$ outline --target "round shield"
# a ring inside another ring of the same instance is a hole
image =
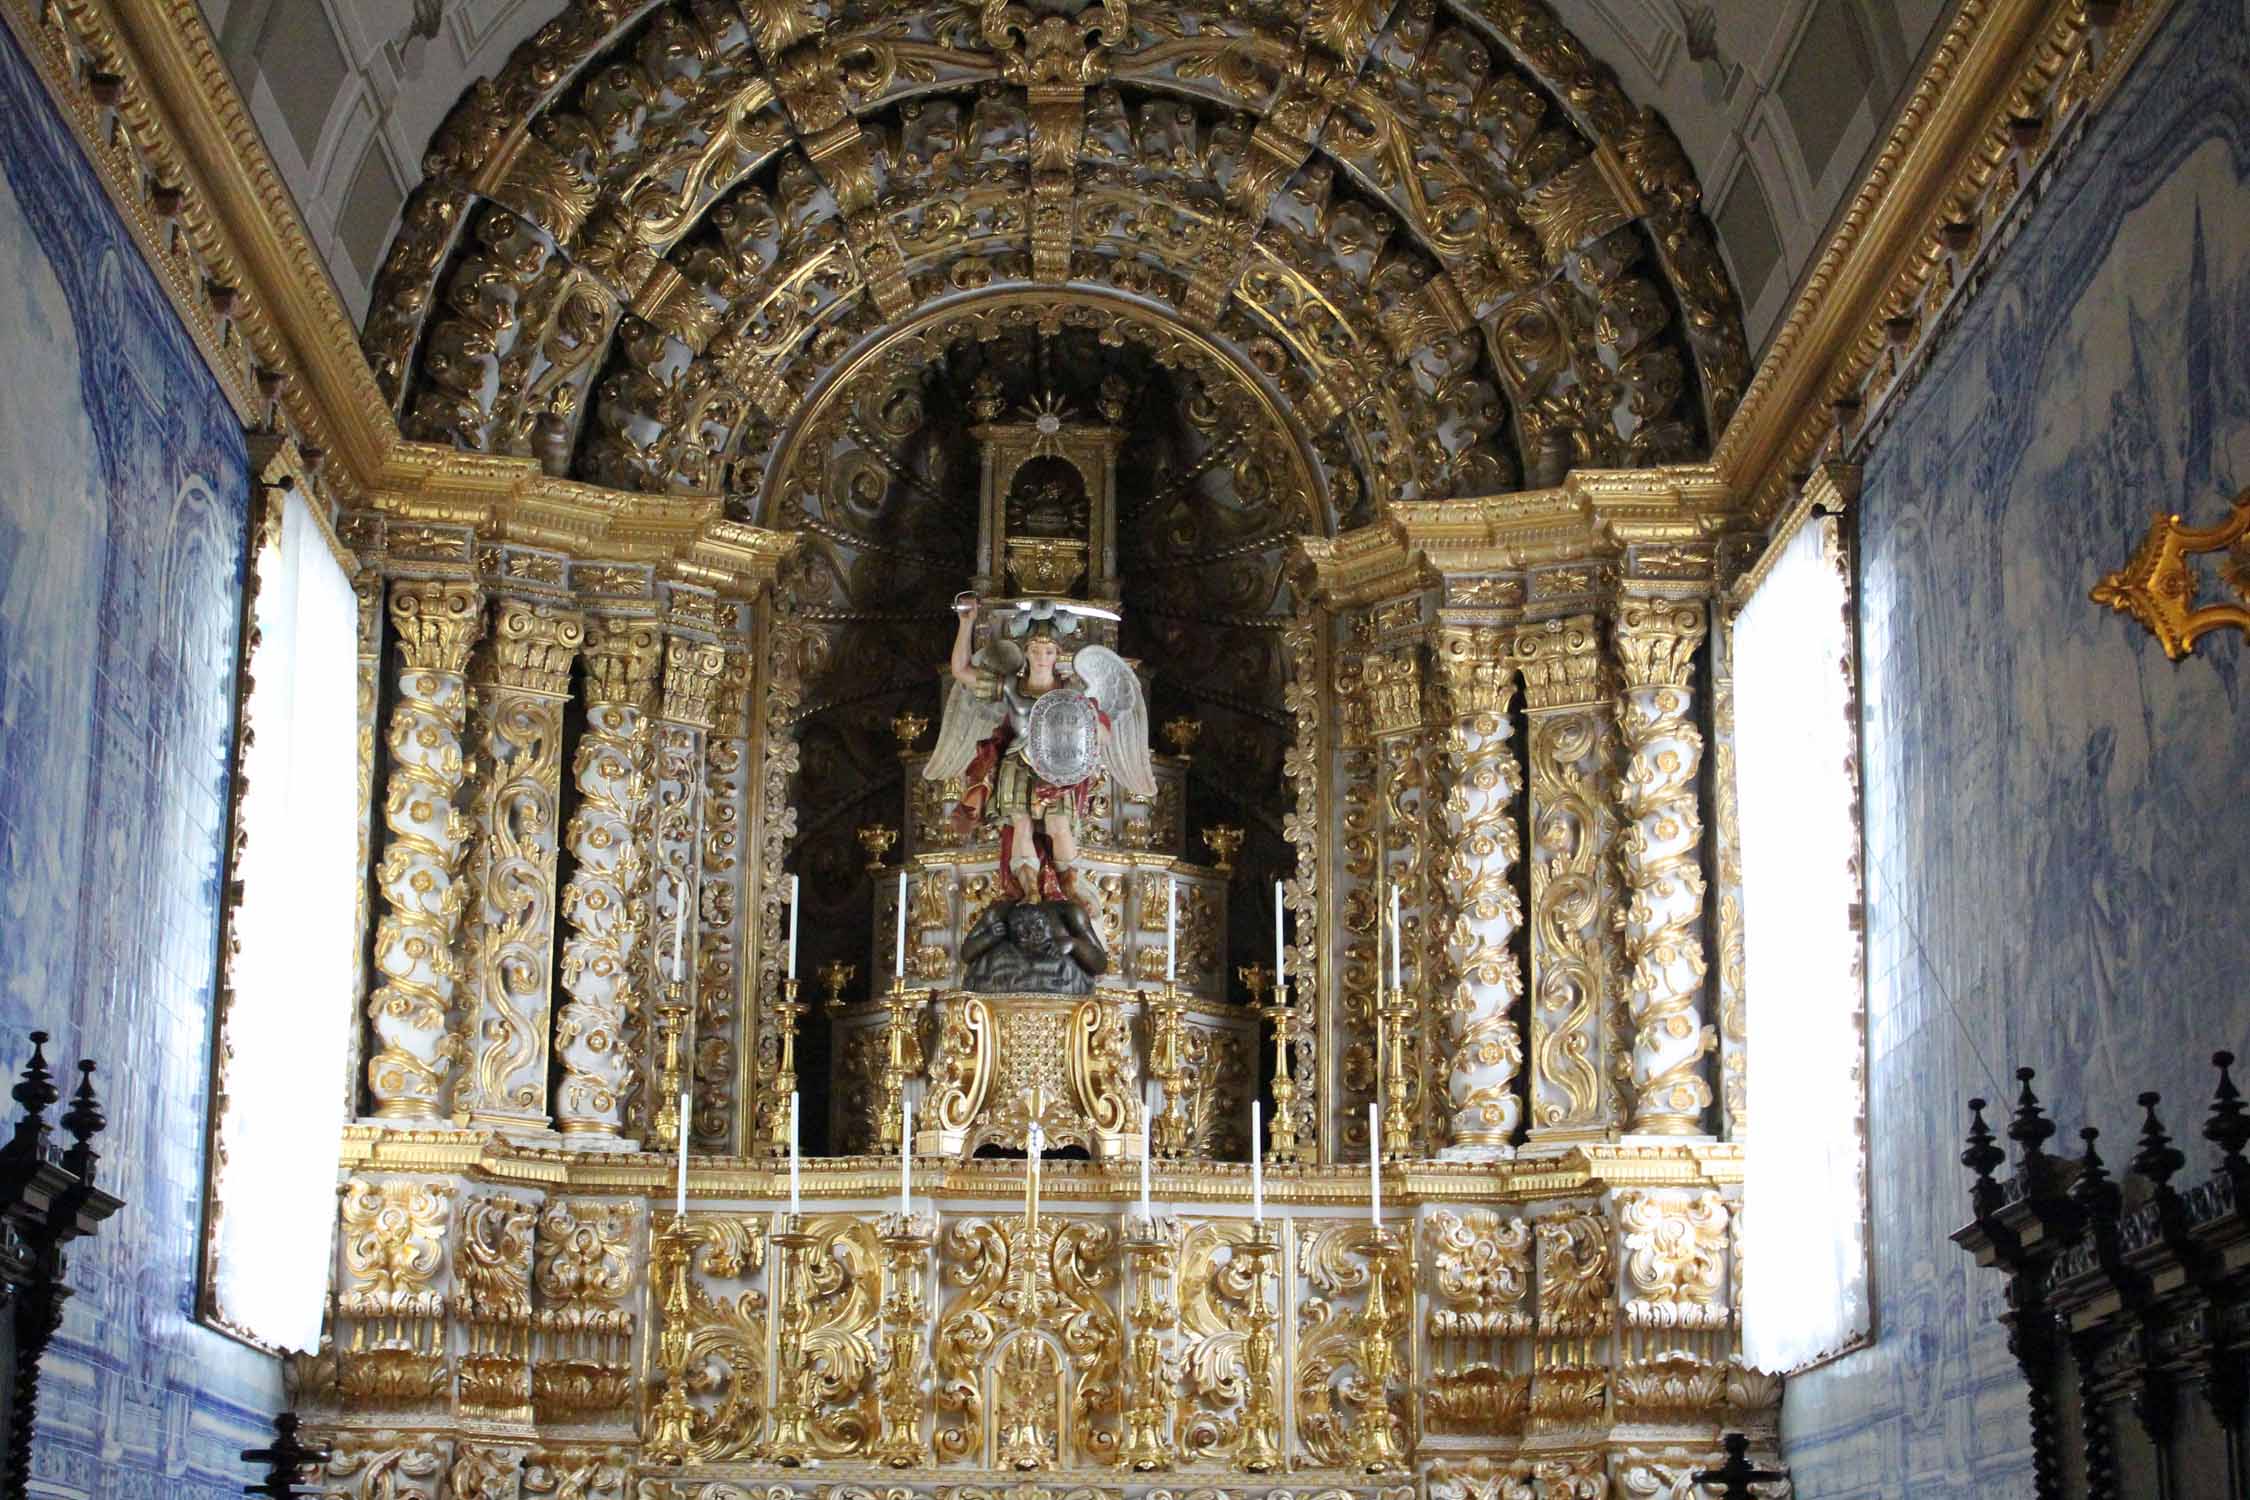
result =
[[[1055,688],[1037,698],[1029,711],[1025,741],[1025,757],[1035,774],[1053,786],[1071,786],[1092,776],[1099,765],[1098,714],[1090,700],[1076,689]]]

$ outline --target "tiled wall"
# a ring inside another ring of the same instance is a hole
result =
[[[46,1496],[206,1498],[239,1493],[245,1472],[235,1453],[267,1429],[280,1392],[273,1363],[192,1323],[208,1053],[248,465],[239,426],[23,56],[0,31],[0,618],[0,1068],[20,1068],[28,1028],[52,1030],[57,1067],[93,1055],[109,1115],[101,1176],[128,1204],[95,1241],[74,1251],[66,1325],[47,1361],[31,1492]]]
[[[1956,1162],[1969,1095],[2008,1096],[2001,1083],[2018,1064],[2035,1066],[2060,1123],[2130,1138],[2138,1089],[2163,1089],[2175,1133],[2192,1138],[2212,1081],[2205,1057],[2220,1044],[2250,1051],[2243,879],[2250,866],[2250,736],[2244,733],[2240,643],[2228,637],[2174,666],[2139,626],[2088,602],[2091,584],[2124,560],[2156,507],[2214,520],[2250,475],[2250,10],[2243,0],[2182,0],[1875,453],[1862,498],[1872,1189],[1878,1343],[1870,1350],[1793,1382],[1785,1404],[1785,1449],[1801,1496],[2028,1496],[2028,1432],[2002,1330],[1999,1276],[1976,1271],[1946,1237],[1966,1216],[1966,1175]]]

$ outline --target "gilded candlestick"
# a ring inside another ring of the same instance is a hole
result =
[[[1368,1249],[1369,1273],[1368,1292],[1358,1321],[1357,1362],[1363,1401],[1348,1440],[1353,1465],[1372,1475],[1399,1469],[1404,1457],[1393,1431],[1387,1389],[1398,1364],[1387,1287],[1391,1255],[1403,1247],[1403,1241],[1386,1230],[1376,1230]]]
[[[1293,1016],[1288,1004],[1286,983],[1277,983],[1274,988],[1274,1003],[1261,1008],[1260,1016],[1272,1024],[1274,1032],[1275,1060],[1271,1092],[1274,1106],[1270,1123],[1268,1160],[1278,1165],[1296,1163],[1299,1159],[1295,1103],[1298,1090],[1291,1072],[1289,1029]]]
[[[811,1387],[817,1378],[803,1344],[810,1320],[808,1260],[815,1236],[804,1230],[801,1214],[783,1215],[783,1229],[773,1235],[779,1281],[777,1319],[778,1332],[771,1434],[766,1457],[784,1467],[799,1467],[814,1456],[810,1422],[812,1412]]]
[[[888,1152],[901,1150],[905,1092],[908,1081],[921,1072],[924,1062],[919,1034],[919,1012],[925,998],[922,991],[908,987],[904,975],[898,975],[883,1002],[887,1015],[885,1039],[886,1053],[881,1083],[882,1097],[878,1125],[879,1145]]]
[[[929,1463],[929,1449],[921,1433],[924,1396],[921,1368],[925,1351],[923,1285],[926,1256],[934,1240],[934,1222],[919,1215],[889,1214],[880,1219],[880,1240],[886,1252],[888,1277],[881,1311],[886,1330],[885,1354],[877,1391],[882,1433],[871,1455],[878,1461],[894,1468],[915,1468]]]
[[[1148,1005],[1150,1028],[1150,1076],[1161,1085],[1164,1105],[1155,1118],[1152,1132],[1154,1149],[1161,1158],[1176,1158],[1187,1154],[1189,1131],[1181,1086],[1185,1005],[1175,984],[1169,982],[1160,990],[1151,993]]]
[[[658,1143],[667,1148],[675,1147],[680,1139],[681,1122],[678,1107],[678,1099],[683,1090],[684,1065],[682,1047],[687,1010],[682,982],[673,979],[665,984],[666,1002],[655,1009],[659,1044],[659,1104],[652,1123]]]
[[[654,1462],[683,1463],[690,1457],[696,1412],[687,1397],[687,1370],[692,1314],[691,1269],[697,1235],[684,1216],[675,1216],[652,1237],[651,1281],[659,1290],[662,1314],[658,1342],[658,1363],[662,1371],[662,1390],[650,1414],[646,1451]]]
[[[1138,1473],[1170,1469],[1175,1457],[1171,1431],[1172,1373],[1168,1336],[1177,1323],[1174,1245],[1163,1224],[1152,1216],[1134,1215],[1129,1221],[1125,1249],[1133,1267],[1135,1299],[1129,1314],[1133,1331],[1128,1342],[1129,1400],[1126,1412],[1127,1435],[1119,1454],[1120,1462]]]
[[[805,1006],[799,1000],[799,980],[784,979],[783,998],[775,1007],[778,1045],[778,1060],[772,1096],[774,1106],[769,1110],[768,1145],[770,1155],[787,1156],[790,1145],[789,1097],[800,1087],[795,1068],[795,1043]]]
[[[1285,1458],[1278,1444],[1279,1414],[1277,1351],[1278,1316],[1268,1305],[1266,1285],[1280,1247],[1273,1229],[1264,1223],[1253,1223],[1248,1239],[1236,1246],[1235,1254],[1251,1261],[1248,1278],[1250,1289],[1246,1302],[1243,1353],[1246,1390],[1242,1412],[1242,1436],[1236,1454],[1236,1466],[1251,1473],[1269,1473],[1284,1467]]]

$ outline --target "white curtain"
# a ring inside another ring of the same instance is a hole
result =
[[[1849,721],[1847,588],[1834,552],[1832,520],[1815,515],[1792,538],[1739,616],[1733,634],[1736,756],[1743,887],[1749,1124],[1745,1146],[1745,1359],[1769,1373],[1795,1370],[1854,1344],[1869,1330],[1866,1222],[1863,1001],[1852,909],[1859,896],[1855,878],[1853,738]]]
[[[247,664],[251,677],[240,823],[244,841],[235,868],[243,890],[235,917],[234,994],[222,1043],[231,1047],[216,1138],[214,1300],[218,1314],[239,1330],[275,1348],[309,1350],[317,1347],[329,1265],[342,1125],[345,1121],[344,1071],[354,1011],[357,850],[357,605],[349,579],[300,493],[287,492],[279,538],[257,554],[256,642]]]

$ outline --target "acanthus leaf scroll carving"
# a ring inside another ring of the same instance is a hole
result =
[[[391,589],[391,617],[399,648],[398,694],[386,739],[392,757],[383,815],[390,836],[375,878],[385,906],[375,938],[375,968],[382,977],[368,1004],[374,1042],[367,1064],[367,1086],[378,1117],[436,1120],[447,1105],[454,1068],[466,1051],[456,1014],[460,927],[467,894],[461,879],[471,822],[455,801],[468,774],[461,742],[467,719],[466,662],[483,628],[481,592],[469,582],[398,582]]]

